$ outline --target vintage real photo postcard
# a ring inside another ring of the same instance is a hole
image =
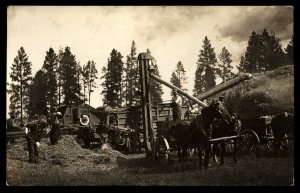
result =
[[[275,6],[7,6],[6,121],[6,186],[98,186],[102,185],[157,186],[293,186],[294,181],[294,20],[294,6]]]

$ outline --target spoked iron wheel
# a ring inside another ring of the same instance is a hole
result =
[[[159,139],[158,137],[157,146],[157,154],[159,161],[162,166],[169,166],[170,162],[170,152],[169,145],[166,139],[167,138],[161,137]]]
[[[247,131],[241,132],[240,137],[238,141],[238,152],[242,154],[245,154],[250,155],[254,153],[258,156],[259,152],[259,143],[260,143],[259,139],[257,135],[254,131],[250,130],[245,130]]]
[[[280,149],[278,150],[283,151],[285,151],[287,149],[288,145],[289,144],[288,139],[283,139],[280,143]],[[272,153],[274,153],[274,140],[269,140],[266,145],[267,145],[268,150]]]

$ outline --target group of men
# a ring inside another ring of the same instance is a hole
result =
[[[49,114],[48,113],[44,113],[44,115],[34,116],[32,121],[25,124],[20,122],[16,117],[15,115],[11,115],[10,119],[7,120],[7,131],[19,130],[23,130],[23,127],[26,135],[27,140],[27,144],[29,155],[29,162],[32,163],[39,163],[39,148],[41,139],[44,133],[44,129],[48,127],[48,123],[50,123],[51,127],[49,135],[51,145],[53,145],[57,144],[61,134],[59,119],[62,118],[62,113],[58,112],[56,108],[53,108],[53,113]]]

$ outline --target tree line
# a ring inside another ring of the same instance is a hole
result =
[[[89,60],[86,64],[80,65],[80,62],[76,60],[76,56],[72,52],[68,46],[59,50],[58,55],[51,47],[47,52],[41,69],[32,77],[32,64],[29,60],[29,58],[23,47],[19,49],[12,65],[10,74],[11,82],[7,91],[10,95],[9,113],[21,114],[21,117],[31,117],[35,114],[43,114],[50,111],[55,107],[60,107],[66,105],[79,105],[87,103],[94,88],[98,86],[95,81],[99,78],[96,64],[93,60]],[[114,107],[134,106],[140,104],[140,89],[137,53],[136,54],[137,46],[133,40],[129,52],[124,63],[122,54],[115,49],[112,50],[106,64],[101,70],[101,82],[103,101],[103,105],[108,105]],[[261,34],[257,34],[254,30],[250,36],[247,48],[237,68],[241,72],[255,73],[274,69],[287,64],[293,64],[293,36],[284,51],[280,43],[280,39],[276,38],[274,32],[268,32],[265,28]],[[216,85],[216,79],[219,78],[224,82],[236,75],[232,72],[232,55],[224,46],[217,57],[209,38],[205,36],[202,46],[199,52],[195,74],[193,94],[195,97]],[[171,73],[170,82],[174,85],[183,90],[187,90],[184,86],[188,78],[182,62],[178,61],[175,70]],[[152,80],[150,84],[151,99],[154,104],[162,102],[162,85]],[[156,62],[151,62],[154,69],[154,74],[160,77],[160,73]],[[151,50],[147,49],[147,52],[151,54]]]

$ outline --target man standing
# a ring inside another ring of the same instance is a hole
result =
[[[42,137],[43,133],[43,129],[47,126],[47,120],[46,116],[42,115],[43,116],[40,116],[38,120],[30,122],[25,125],[25,133],[27,136],[27,141],[29,156],[29,162],[32,163],[39,163],[39,153],[38,149],[40,145],[40,141]]]
[[[50,120],[52,128],[51,127],[50,135],[50,139],[51,145],[53,145],[57,144],[60,137],[61,133],[60,127],[59,120],[61,117],[61,113],[59,112],[57,112],[57,108],[54,107],[53,109],[53,113],[50,116]]]
[[[60,138],[61,132],[60,127],[59,120],[61,117],[62,116],[60,112],[57,111],[57,108],[54,107],[53,109],[53,113],[50,116],[51,128],[50,135],[50,139],[51,145],[54,145],[58,143],[58,139]]]
[[[173,119],[174,121],[179,120],[181,120],[181,112],[182,100],[180,96],[178,96],[178,94],[176,90],[173,90],[173,96],[171,106],[173,110]]]

